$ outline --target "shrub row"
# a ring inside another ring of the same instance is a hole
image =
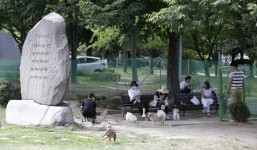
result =
[[[108,98],[104,96],[97,96],[96,99],[97,107],[110,108],[116,109],[120,109],[121,107],[121,101],[119,97],[116,97]],[[83,95],[76,95],[77,100],[78,98],[79,104],[80,106],[81,104],[86,97],[87,99],[87,96]]]
[[[20,83],[16,81],[9,81],[7,82],[0,82],[0,105],[6,106],[9,101],[9,100],[16,99],[21,99],[20,87]]]
[[[109,71],[105,71],[101,72],[80,72],[79,71],[78,76],[85,76],[88,80],[101,81],[116,81],[117,79],[117,74],[115,72]],[[122,75],[118,74],[118,80],[120,80],[120,76]]]

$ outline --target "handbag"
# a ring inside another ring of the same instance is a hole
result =
[[[195,105],[199,105],[200,103],[200,102],[196,97],[195,95],[190,101]]]

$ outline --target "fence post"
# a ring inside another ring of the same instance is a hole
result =
[[[190,70],[190,60],[188,58],[188,67],[187,71],[188,69],[188,74],[187,75],[191,74],[190,73],[189,68]]]
[[[160,89],[161,87],[162,82],[161,84],[162,81],[161,75],[162,67],[162,59],[161,57],[159,62],[160,72]]]
[[[118,90],[118,84],[119,80],[119,76],[118,72],[119,74],[118,69],[118,58],[116,58],[116,71],[117,69],[116,73],[117,71],[116,76],[116,83],[117,93],[117,97],[119,95]]]
[[[220,67],[219,70],[219,101],[220,105],[219,106],[219,116],[221,121],[223,118],[223,101],[224,103],[223,99],[224,101],[223,97],[223,93],[222,84],[223,86],[222,79],[222,71]]]

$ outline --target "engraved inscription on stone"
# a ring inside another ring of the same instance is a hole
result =
[[[51,13],[46,16],[31,29],[26,38],[23,48],[20,70],[21,87],[22,99],[29,99],[33,100],[38,103],[46,105],[56,105],[60,104],[63,100],[64,95],[66,91],[69,79],[70,65],[69,53],[67,40],[65,30],[66,25],[64,19],[59,14],[55,13]]]

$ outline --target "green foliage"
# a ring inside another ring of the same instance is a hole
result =
[[[96,99],[97,107],[110,108],[116,109],[120,109],[121,107],[121,101],[120,97],[117,96],[115,97],[108,98],[104,96],[99,95],[101,96],[97,96]],[[87,99],[87,96],[83,95],[76,95],[77,100],[79,101],[79,105],[81,105],[81,104],[86,97]]]
[[[232,103],[229,107],[229,111],[231,114],[235,121],[240,122],[246,122],[247,120],[250,116],[250,112],[248,108],[245,104],[245,103],[241,101],[236,101],[238,102]]]
[[[190,49],[186,49],[182,51],[182,59],[187,59],[196,60],[200,60],[199,56],[196,51]]]
[[[10,81],[15,80],[19,80],[19,76],[20,78],[19,73],[20,72],[0,72],[0,78],[4,78],[2,79]]]
[[[78,76],[83,76],[87,78],[88,80],[101,81],[116,81],[117,79],[117,74],[115,72],[105,71],[103,72],[80,72],[79,71]],[[118,80],[120,80],[120,74],[118,74]]]
[[[11,81],[13,82],[8,81],[10,82],[0,82],[0,105],[6,106],[9,101],[10,100],[14,99],[17,100],[21,99],[20,87],[20,83],[18,82]]]
[[[103,31],[99,29],[93,30],[94,35],[93,36],[91,40],[92,43],[95,39],[97,39],[93,44],[88,46],[87,49],[93,48],[97,50],[103,49],[112,50],[116,47],[118,46],[116,45],[120,43],[116,42],[119,41],[123,38],[121,38],[119,29],[114,27],[115,28],[109,27],[103,30]]]

